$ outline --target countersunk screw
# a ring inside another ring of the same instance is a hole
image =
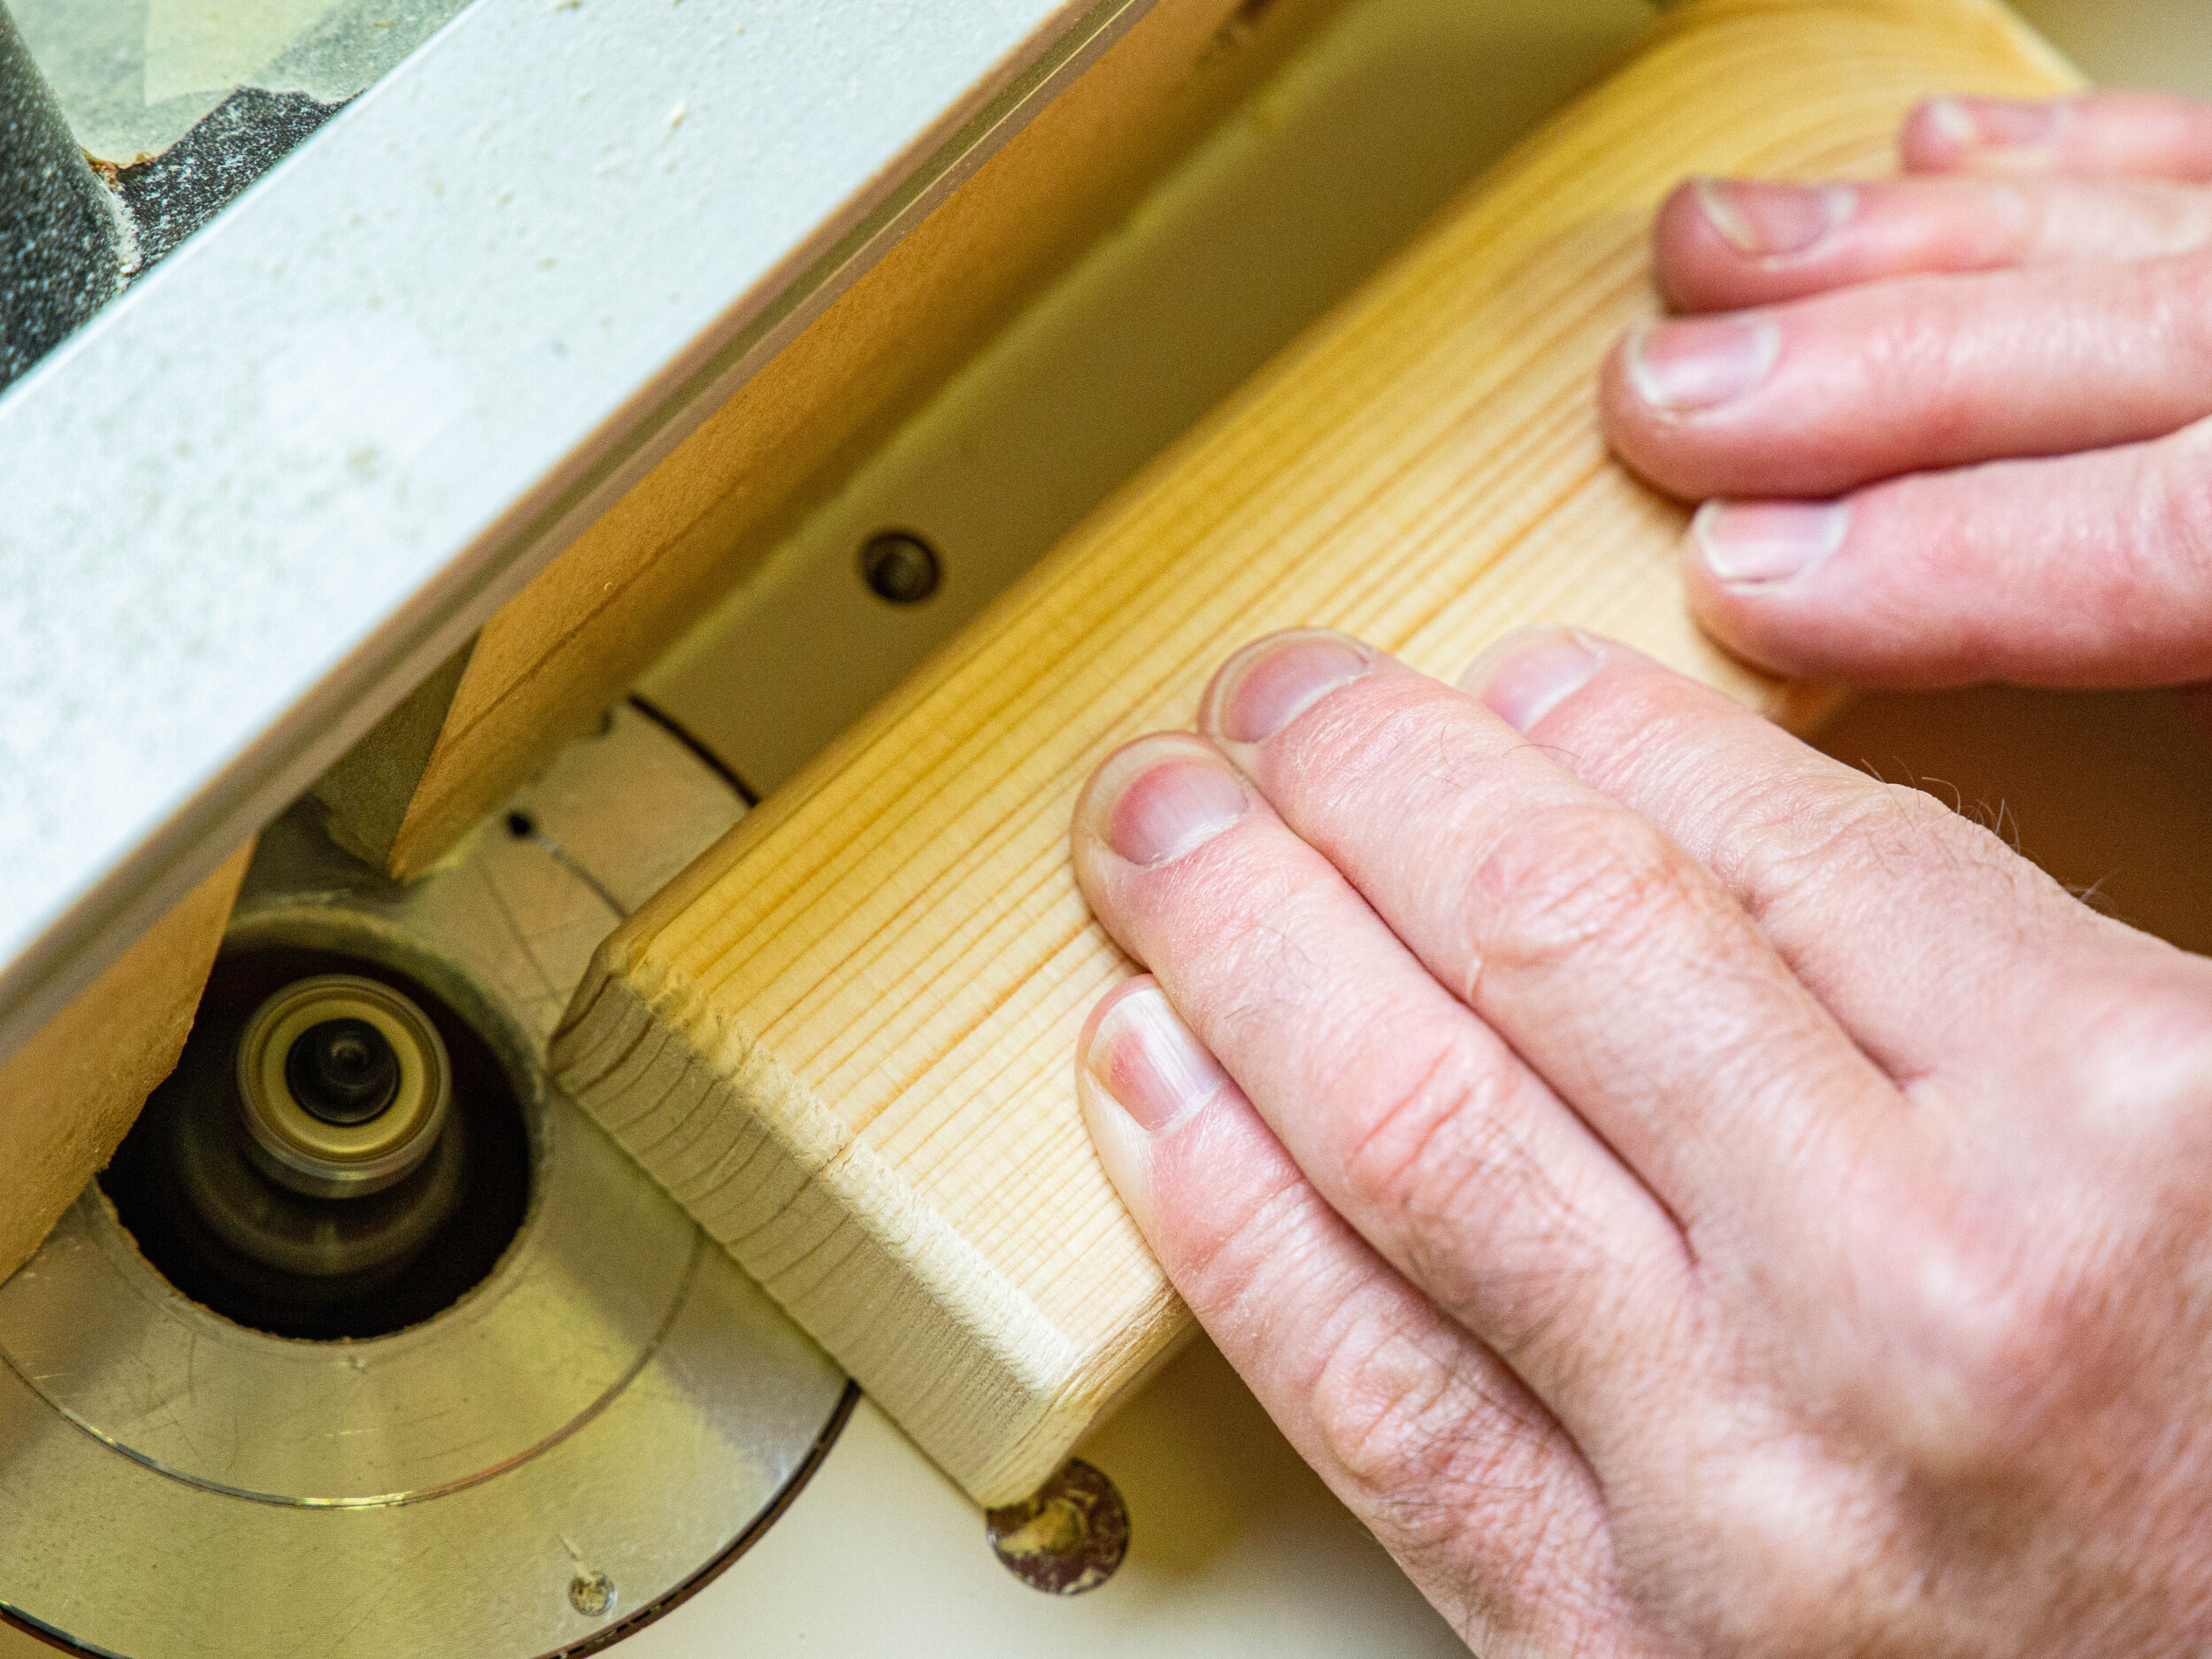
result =
[[[595,1571],[580,1571],[572,1579],[568,1587],[568,1599],[578,1612],[587,1617],[596,1617],[607,1612],[615,1601],[617,1593],[612,1582],[604,1573]]]
[[[938,588],[941,574],[941,563],[935,550],[919,536],[906,531],[892,531],[875,535],[862,547],[860,557],[861,574],[872,591],[888,603],[904,605],[916,603],[929,597]]]
[[[1126,1553],[1131,1526],[1125,1504],[1112,1483],[1097,1469],[1079,1460],[1071,1462],[1027,1500],[987,1511],[987,1526],[992,1548],[1002,1563],[1026,1584],[1046,1594],[1071,1596],[1103,1585],[1120,1564]]]

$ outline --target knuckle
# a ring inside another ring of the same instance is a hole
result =
[[[2070,1252],[2062,1243],[2008,1223],[2003,1215],[1955,1192],[1944,1198],[1861,1207],[1853,1252],[1862,1313],[1874,1334],[1855,1388],[1861,1425],[1888,1453],[1928,1479],[1955,1481],[2003,1470],[2033,1451],[2050,1416],[2051,1385],[2080,1366],[2093,1302],[2055,1264]]]
[[[1675,1461],[1665,1466],[1675,1485],[1701,1491],[1702,1513],[1689,1520],[1694,1550],[1709,1559],[1759,1563],[1760,1570],[1735,1597],[1717,1602],[1678,1572],[1639,1563],[1632,1593],[1655,1622],[1698,1632],[1701,1653],[1801,1655],[1838,1653],[1837,1633],[1862,1624],[1853,1615],[1882,1593],[1869,1571],[1883,1556],[1881,1524],[1847,1470],[1839,1471],[1817,1441],[1731,1415],[1724,1418],[1728,1441],[1705,1436],[1694,1467]]]
[[[2032,869],[2000,836],[1924,789],[1855,776],[1808,774],[1753,782],[1723,809],[1717,872],[1755,922],[1764,924],[1780,905],[1801,900],[1808,890],[1840,882],[1863,882],[1870,869],[1891,878],[1932,867],[1958,876],[1978,872],[2011,881],[2032,879]]]
[[[1332,1459],[1364,1493],[1400,1502],[1435,1489],[1440,1477],[1448,1472],[1455,1425],[1448,1416],[1454,1392],[1449,1367],[1406,1334],[1387,1327],[1362,1326],[1340,1337],[1325,1362],[1314,1386],[1315,1418]]]
[[[1544,1652],[1615,1652],[1601,1635],[1617,1605],[1611,1586],[1591,1569],[1607,1549],[1603,1510],[1561,1465],[1559,1431],[1510,1378],[1388,1322],[1356,1328],[1333,1348],[1310,1395],[1323,1465],[1338,1471],[1342,1496],[1477,1649],[1536,1650],[1525,1633],[1540,1625],[1553,1633]]]
[[[1609,1588],[1588,1578],[1589,1563],[1601,1548],[1603,1514],[1563,1465],[1559,1432],[1543,1409],[1507,1373],[1396,1306],[1356,1297],[1340,1310],[1307,1387],[1306,1415],[1315,1440],[1307,1452],[1351,1509],[1469,1637],[1497,1640],[1543,1613],[1544,1623],[1560,1631],[1601,1625]]]
[[[1996,1478],[2038,1463],[2064,1425],[2092,1423],[2132,1394],[2178,1351],[2177,1333],[2193,1329],[2189,1282],[2200,1272],[2212,1140],[2202,1108],[2212,1096],[2212,1008],[2186,980],[2163,987],[2133,983],[2071,989],[2089,1016],[2054,1048],[2024,1033],[2032,1063],[2069,1105],[2063,1137],[2026,1136],[1962,1146],[1942,1173],[1917,1172],[1888,1156],[1868,1159],[1839,1204],[1850,1312],[1837,1327],[1847,1419],[1870,1447],[1932,1484]]]
[[[2099,618],[2139,625],[2144,588],[2179,593],[2201,592],[2212,576],[2212,421],[2203,422],[2141,452],[2135,470],[2133,532],[2106,542],[2104,557],[2091,559],[2085,591]]]
[[[1164,1236],[1156,1240],[1179,1294],[1195,1313],[1215,1328],[1266,1328],[1283,1286],[1302,1282],[1316,1271],[1316,1257],[1325,1252],[1325,1238],[1314,1213],[1315,1201],[1302,1178],[1285,1159],[1264,1187],[1251,1193],[1246,1202],[1226,1212],[1201,1206],[1179,1207],[1163,1218]]]
[[[1480,1171],[1503,1172],[1516,1162],[1500,1124],[1501,1108],[1518,1083],[1502,1059],[1487,1063],[1468,1053],[1466,1043],[1445,1037],[1426,1063],[1413,1065],[1409,1079],[1363,1105],[1361,1117],[1348,1131],[1344,1166],[1348,1189],[1355,1201],[1379,1211],[1433,1220],[1451,1217],[1458,1209],[1460,1191]]]
[[[2118,987],[2096,1002],[2098,1039],[2086,1060],[2106,1092],[2124,1094],[2140,1121],[2154,1121],[2158,1130],[2150,1143],[2160,1148],[2201,1144],[2212,1131],[2203,1110],[2212,1094],[2212,972],[2193,959],[2184,978],[2150,987],[2134,983]]]
[[[2206,299],[2212,288],[2212,252],[2197,248],[2165,257],[2145,259],[2137,265],[2126,302],[2132,334],[2138,338],[2156,341],[2166,347],[2169,361],[2192,365],[2200,375],[2212,368],[2212,319],[2207,317]],[[2191,200],[2189,207],[2200,211],[2200,202]]]
[[[1508,964],[1525,972],[1571,966],[1594,949],[1617,951],[1647,939],[1663,939],[1678,933],[1682,911],[1698,902],[1686,856],[1650,823],[1611,803],[1577,803],[1532,814],[1502,831],[1476,867],[1471,933],[1476,946],[1470,957],[1478,964]]]
[[[1414,1280],[1448,1305],[1464,1305],[1480,1289],[1486,1327],[1494,1343],[1509,1350],[1521,1350],[1567,1314],[1584,1227],[1573,1204],[1549,1178],[1515,1098],[1526,1081],[1504,1051],[1471,1054],[1467,1043],[1447,1041],[1426,1064],[1410,1068],[1410,1080],[1376,1097],[1348,1129],[1342,1169],[1348,1196],[1379,1223]]]
[[[1517,1475],[1513,1466],[1546,1439],[1546,1425],[1531,1402],[1505,1387],[1487,1388],[1454,1355],[1443,1352],[1392,1318],[1368,1317],[1366,1309],[1355,1309],[1325,1355],[1311,1388],[1312,1417],[1327,1457],[1361,1493],[1360,1505],[1407,1541],[1435,1543],[1456,1532],[1477,1492],[1490,1504],[1517,1479],[1532,1479],[1534,1471]]]
[[[1886,406],[1894,410],[1892,419],[1860,431],[1839,430],[1838,441],[1890,454],[1897,449],[1937,453],[1955,449],[1976,418],[1971,353],[1960,348],[1973,334],[1966,293],[1942,275],[1907,276],[1868,293],[1847,290],[1832,297],[1829,312],[1852,349],[1838,370],[1849,377],[1850,407]],[[1910,397],[1900,403],[1894,392],[1899,387],[1911,388]]]

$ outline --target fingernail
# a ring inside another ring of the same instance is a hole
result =
[[[1101,1018],[1084,1051],[1083,1064],[1089,1076],[1125,1113],[1149,1133],[1164,1131],[1216,1096],[1232,1082],[1224,1070],[1192,1033],[1156,986],[1124,995]]]
[[[1847,185],[1805,187],[1765,182],[1700,179],[1694,188],[1701,210],[1717,232],[1740,252],[1755,257],[1779,257],[1809,253],[1839,230],[1853,217],[1858,199],[1856,191]]]
[[[1459,686],[1524,734],[1563,701],[1591,680],[1606,662],[1602,643],[1579,630],[1546,627],[1530,629],[1506,635],[1485,649],[1461,676]]]
[[[1372,666],[1372,654],[1357,641],[1332,630],[1310,629],[1280,634],[1255,643],[1231,658],[1217,675],[1202,709],[1201,726],[1232,743],[1258,743],[1279,732],[1328,692],[1366,675]]]
[[[1090,787],[1084,807],[1089,828],[1124,860],[1145,867],[1159,865],[1187,855],[1235,823],[1249,807],[1249,797],[1241,779],[1212,747],[1194,738],[1164,735],[1139,740],[1107,760]]]
[[[1703,505],[1692,519],[1691,538],[1698,557],[1718,580],[1738,586],[1770,585],[1805,572],[1834,553],[1843,543],[1849,524],[1848,503],[1729,503],[1711,500]]]
[[[1930,100],[1926,107],[1930,119],[1941,134],[1960,146],[1978,150],[1999,150],[2040,149],[2053,143],[2071,108],[2064,101],[2027,101],[1997,98],[1964,98],[1944,96]]]
[[[1778,324],[1763,316],[1672,320],[1646,326],[1631,335],[1626,349],[1626,364],[1635,388],[1646,403],[1664,411],[1690,412],[1714,410],[1746,395],[1765,380],[1780,356],[1781,336]]]

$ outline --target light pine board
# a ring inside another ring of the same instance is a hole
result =
[[[242,849],[191,892],[0,1067],[0,1279],[4,1279],[33,1253],[91,1177],[106,1164],[152,1089],[173,1070],[189,1030],[250,855],[251,846]]]
[[[1705,644],[1683,611],[1674,565],[1684,510],[1646,491],[1608,458],[1594,419],[1593,374],[1619,330],[1654,310],[1646,240],[1650,211],[1679,177],[1699,171],[1815,176],[1886,171],[1898,120],[1913,99],[1942,88],[2031,95],[2075,84],[2067,65],[1990,0],[1703,0],[1672,16],[1637,59],[1539,133],[1392,264],[1129,486],[876,711],[609,939],[555,1044],[557,1076],[979,1502],[1029,1491],[1170,1346],[1188,1321],[1094,1160],[1074,1103],[1071,1042],[1088,1007],[1131,967],[1087,916],[1066,862],[1068,810],[1083,778],[1112,747],[1145,730],[1187,724],[1209,672],[1235,642],[1276,626],[1333,624],[1447,674],[1505,627],[1565,618],[1620,636],[1787,720],[1807,718],[1822,699],[1753,677]]]

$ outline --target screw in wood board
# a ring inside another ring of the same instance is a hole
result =
[[[936,591],[941,579],[941,565],[937,553],[925,540],[910,532],[895,531],[879,534],[864,543],[860,555],[860,571],[870,589],[887,602],[901,605],[920,603]]]
[[[1118,1491],[1102,1471],[1079,1460],[1071,1460],[1027,1499],[987,1511],[987,1528],[992,1548],[1004,1565],[1031,1587],[1055,1595],[1074,1595],[1096,1588],[1110,1578],[1126,1555],[1130,1533],[1129,1514]]]

